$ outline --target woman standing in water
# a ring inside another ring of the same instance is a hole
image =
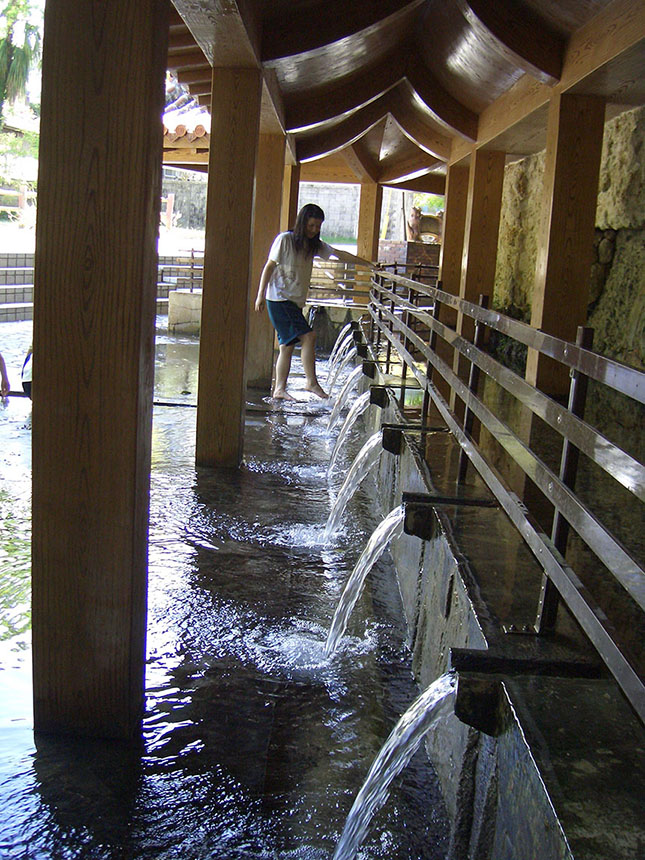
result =
[[[315,334],[305,319],[302,312],[309,289],[314,256],[327,260],[333,257],[344,262],[351,262],[374,268],[372,263],[345,251],[335,249],[320,239],[320,229],[325,216],[323,210],[315,204],[306,204],[299,212],[293,230],[279,234],[274,241],[260,278],[255,310],[260,312],[266,304],[268,314],[278,336],[279,350],[275,372],[275,382],[272,395],[275,399],[293,400],[286,390],[294,347],[299,340],[301,347],[301,357],[306,379],[306,390],[322,398],[329,397],[318,382],[315,366]]]

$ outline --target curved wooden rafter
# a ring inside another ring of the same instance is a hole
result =
[[[417,175],[423,172],[427,173],[438,165],[444,163],[418,150],[409,156],[403,159],[398,160],[393,164],[383,167],[378,173],[376,178],[379,183],[384,184],[400,182],[413,175]]]
[[[303,162],[324,157],[340,150],[354,143],[388,114],[387,99],[390,93],[386,93],[357,111],[347,118],[337,123],[332,127],[300,138],[297,142],[296,147],[298,161]]]
[[[286,106],[286,121],[288,130],[295,131],[328,122],[361,108],[382,95],[398,83],[403,78],[405,62],[398,47],[375,65],[363,69],[359,72],[329,86],[311,91],[300,97],[290,99]]]
[[[451,145],[450,138],[442,134],[424,117],[419,109],[414,107],[412,92],[408,84],[400,83],[378,98],[328,129],[300,138],[297,144],[298,161],[305,161],[326,156],[354,143],[379,121],[390,113],[404,135],[426,153],[442,161],[447,161],[450,155]]]
[[[387,94],[389,112],[400,128],[404,135],[425,152],[442,161],[446,161],[450,158],[451,146],[451,138],[443,134],[424,116],[422,112],[414,103],[414,94],[408,83],[397,86]]]
[[[377,182],[379,175],[378,165],[370,155],[359,138],[357,142],[341,150],[341,154],[347,164],[354,173],[360,182]]]
[[[561,76],[566,45],[564,39],[548,27],[543,20],[528,6],[516,0],[455,0],[458,7],[475,32],[482,37],[483,49],[487,40],[492,36],[502,51],[518,66],[541,82],[552,85],[558,82]]]
[[[291,14],[286,22],[284,15],[266,17],[262,26],[262,63],[270,62],[322,49],[374,27],[389,26],[395,17],[406,14],[423,4],[426,0],[372,0],[368,3],[343,0],[326,0],[313,7],[309,6],[299,16]]]
[[[434,120],[445,128],[473,141],[477,138],[478,116],[462,104],[449,93],[444,88],[416,54],[409,58],[406,66],[405,75],[413,91],[432,115]]]

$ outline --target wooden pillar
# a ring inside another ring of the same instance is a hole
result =
[[[34,309],[32,610],[35,729],[48,732],[126,738],[138,729],[143,706],[146,613],[147,541],[158,229],[161,188],[162,129],[167,33],[167,3],[162,0],[115,0],[100,7],[69,0],[48,3],[45,16]]]
[[[550,102],[548,118],[542,225],[539,241],[535,286],[533,295],[531,325],[545,332],[566,340],[575,341],[577,326],[586,324],[600,162],[604,128],[605,100],[590,96],[554,93]],[[565,396],[569,388],[569,378],[567,370],[531,349],[528,354],[526,377],[534,385],[554,396]]]
[[[253,226],[252,274],[249,286],[249,314],[246,371],[247,385],[257,388],[270,389],[273,363],[274,331],[266,311],[259,314],[255,312],[254,307],[260,276],[274,238],[280,231],[280,223],[285,144],[284,135],[270,135],[260,134],[255,183],[255,200]]]
[[[444,221],[440,259],[439,277],[443,290],[456,296],[460,294],[461,270],[465,231],[468,196],[469,170],[466,165],[455,165],[448,168],[446,180],[445,206]],[[443,305],[440,310],[439,319],[443,324],[452,328],[456,328],[457,312],[452,308]],[[453,363],[453,350],[439,337],[436,342],[436,352],[450,367]],[[446,400],[450,397],[448,385],[439,374],[433,374],[433,380]]]
[[[255,164],[258,140],[261,93],[261,71],[253,68],[214,68],[212,77],[213,111],[211,125],[200,344],[196,450],[196,464],[203,466],[238,466],[242,458],[245,396],[244,364],[247,323],[247,308],[251,267],[251,244]]]
[[[469,175],[468,193],[459,295],[470,302],[477,303],[480,293],[492,297],[495,274],[505,160],[505,153],[497,151],[474,150],[471,156]],[[472,341],[474,331],[473,321],[458,312],[457,319],[457,332]],[[453,368],[463,379],[467,378],[468,363],[457,354],[454,360]],[[453,396],[453,409],[458,406]]]
[[[363,182],[360,187],[359,217],[358,222],[357,255],[371,261],[376,261],[378,257],[379,237],[383,191],[382,186],[374,182]]]
[[[287,164],[284,168],[283,190],[282,205],[280,223],[280,229],[283,233],[293,228],[298,212],[299,189],[301,168],[300,165],[293,165]]]

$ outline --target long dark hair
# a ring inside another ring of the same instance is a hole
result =
[[[303,251],[308,256],[315,256],[320,247],[321,241],[319,235],[312,239],[306,236],[305,231],[306,224],[310,218],[320,219],[323,222],[325,217],[324,211],[317,204],[309,203],[302,207],[297,216],[293,230],[293,239],[295,247],[298,252]]]

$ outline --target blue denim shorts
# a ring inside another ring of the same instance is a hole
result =
[[[284,345],[290,345],[295,343],[301,335],[311,332],[312,328],[307,323],[300,308],[293,301],[273,301],[267,300],[266,304],[269,317],[277,333],[279,344]]]

